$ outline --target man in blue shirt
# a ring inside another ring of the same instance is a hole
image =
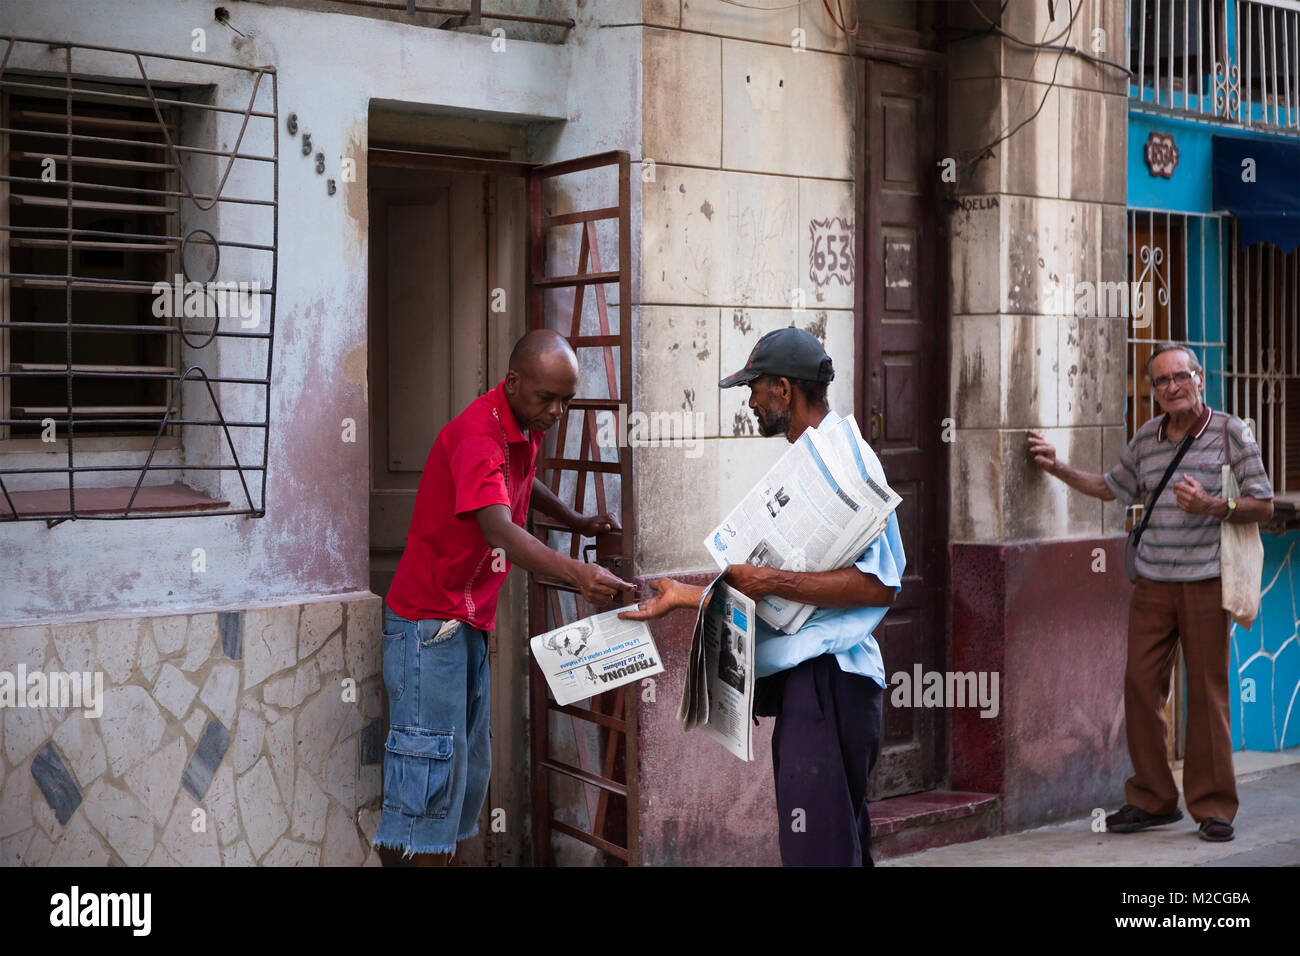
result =
[[[756,632],[756,713],[777,715],[772,744],[782,863],[786,865],[872,865],[866,786],[880,746],[886,678],[880,650],[872,634],[899,591],[906,562],[895,514],[885,529],[850,567],[824,572],[798,572],[743,564],[729,566],[724,580],[756,601],[772,595],[818,608],[794,635],[774,631],[759,621]],[[834,376],[832,361],[813,334],[791,327],[770,332],[759,340],[742,370],[720,381],[720,387],[750,386],[749,407],[755,411],[763,437],[782,435],[793,444],[807,428],[830,429],[842,420],[826,403],[827,386]],[[699,608],[702,589],[662,577],[651,582],[655,594],[621,616],[631,619],[654,619],[676,608]],[[863,460],[872,479],[885,484],[883,468],[865,441],[859,443]]]

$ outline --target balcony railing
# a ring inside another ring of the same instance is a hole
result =
[[[1130,97],[1145,109],[1195,115],[1237,125],[1288,131],[1300,135],[1300,0],[1129,0],[1129,39]]]

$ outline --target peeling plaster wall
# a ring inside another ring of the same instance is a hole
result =
[[[77,521],[47,529],[42,521],[11,524],[0,530],[0,623],[45,622],[73,613],[124,616],[175,610],[230,608],[301,594],[330,594],[365,588],[368,575],[368,412],[365,375],[367,297],[366,130],[371,98],[522,121],[559,120],[567,118],[571,46],[508,40],[504,52],[491,53],[491,38],[342,15],[259,4],[230,4],[232,20],[256,37],[248,41],[213,20],[212,4],[187,0],[90,0],[75,4],[6,4],[0,11],[0,28],[22,35],[191,56],[191,29],[205,28],[208,59],[277,67],[280,123],[278,298],[272,376],[266,518],[200,517],[159,521]],[[291,111],[326,159],[326,175],[318,175],[283,126]],[[152,78],[186,82],[186,65],[151,62]],[[221,355],[224,374],[244,374],[239,350],[228,348]],[[226,474],[222,495],[242,501],[237,475]],[[342,158],[357,159],[357,182],[342,182]],[[240,206],[221,223],[224,235],[240,230]],[[205,549],[207,572],[191,572],[191,551]],[[269,123],[266,141],[248,141],[248,152],[270,153]],[[356,422],[356,442],[343,443],[343,420]],[[326,195],[325,178],[339,182],[336,196]],[[117,58],[125,72],[133,61]],[[260,420],[260,404],[248,408]]]

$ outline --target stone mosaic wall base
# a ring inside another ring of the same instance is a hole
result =
[[[103,713],[95,719],[77,708],[0,707],[0,865],[207,865],[380,865],[368,842],[378,827],[381,795],[384,691],[380,669],[382,598],[365,592],[317,602],[237,611],[0,629],[0,672],[103,672]]]

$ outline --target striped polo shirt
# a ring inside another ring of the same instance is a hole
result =
[[[1232,465],[1242,496],[1271,500],[1273,492],[1256,443],[1246,432],[1243,420],[1206,407],[1191,430],[1194,440],[1156,502],[1139,547],[1136,563],[1139,576],[1160,581],[1195,581],[1219,577],[1220,519],[1212,515],[1186,513],[1178,507],[1173,488],[1188,473],[1212,496],[1224,498],[1221,468],[1224,463],[1224,425],[1227,421]],[[1166,433],[1167,414],[1146,422],[1123,450],[1120,461],[1103,479],[1116,498],[1127,505],[1146,501],[1157,487],[1183,439],[1171,440]]]

